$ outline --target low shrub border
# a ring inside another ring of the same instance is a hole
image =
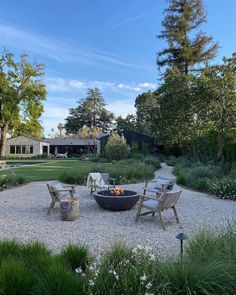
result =
[[[79,294],[84,295],[91,294],[118,295],[123,294],[132,295],[163,294],[161,295],[194,294],[231,295],[235,294],[236,282],[236,245],[235,224],[231,224],[226,230],[217,234],[208,230],[203,230],[190,240],[182,258],[170,257],[166,259],[160,259],[157,254],[147,245],[137,245],[136,248],[131,248],[121,243],[114,245],[111,249],[104,252],[102,256],[93,256],[85,245],[69,245],[57,255],[53,255],[42,243],[32,242],[28,244],[22,244],[15,241],[0,241],[0,294],[15,294],[34,295],[39,294],[72,295]]]
[[[176,175],[176,180],[177,184],[186,186],[195,190],[212,194],[217,197],[223,199],[236,200],[236,189],[235,168],[230,169],[232,170],[225,171],[224,167],[218,166],[211,163],[206,164],[192,161],[184,157],[174,158],[176,157],[171,157],[165,161],[169,165],[174,165],[173,174]]]

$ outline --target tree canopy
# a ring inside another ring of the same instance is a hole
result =
[[[98,128],[104,131],[109,130],[111,124],[114,117],[113,113],[109,112],[105,107],[106,106],[105,101],[98,87],[93,89],[89,89],[85,98],[78,101],[78,106],[75,108],[71,108],[69,115],[66,119],[65,129],[68,134],[76,134],[80,129],[85,127],[92,128]]]
[[[40,134],[42,129],[38,120],[44,110],[42,102],[46,99],[46,89],[42,79],[44,75],[44,66],[41,64],[28,62],[26,53],[21,55],[19,61],[15,61],[12,53],[5,51],[0,58],[0,126],[1,130],[0,135],[1,156],[5,156],[6,150],[6,137],[8,133],[14,134],[34,135],[35,133]]]
[[[203,8],[202,0],[168,0],[169,5],[165,12],[165,17],[162,23],[164,29],[158,36],[158,38],[166,40],[168,47],[158,52],[157,57],[157,64],[159,68],[165,67],[172,69],[176,67],[181,73],[188,74],[190,70],[201,63],[205,63],[212,59],[215,56],[218,46],[217,44],[213,42],[213,38],[200,31],[199,28],[202,24],[206,22],[206,15]]]

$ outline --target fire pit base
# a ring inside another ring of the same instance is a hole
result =
[[[109,190],[102,190],[104,191],[99,191],[94,193],[93,195],[98,205],[104,209],[110,210],[113,211],[118,211],[129,210],[136,204],[140,197],[137,193],[137,192],[126,190],[124,190],[122,195],[117,196],[112,194]]]

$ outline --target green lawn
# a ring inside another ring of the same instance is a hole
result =
[[[58,179],[60,175],[64,172],[74,173],[77,174],[78,172],[83,174],[87,174],[97,167],[103,167],[105,170],[107,166],[113,166],[108,163],[95,163],[90,161],[72,160],[64,160],[60,159],[56,160],[40,159],[42,160],[18,160],[21,162],[42,162],[44,161],[48,163],[44,164],[39,164],[25,167],[23,166],[10,170],[13,171],[19,176],[24,177],[26,181],[42,181],[53,180]],[[6,173],[5,171],[1,171],[0,173]],[[14,162],[17,160],[13,160],[15,161],[11,161]],[[6,162],[12,162],[8,161]]]
[[[93,162],[88,160],[68,159],[43,159],[39,160],[23,160],[29,164],[32,162],[47,162],[30,166],[22,166],[9,170],[4,170],[0,171],[0,174],[9,174],[13,171],[18,177],[22,177],[26,182],[37,181],[60,180],[61,182],[79,184],[85,184],[87,177],[90,172],[107,172],[111,175],[109,176],[117,179],[117,183],[132,183],[139,182],[142,180],[154,178],[154,172],[157,168],[152,165],[146,164],[144,162],[136,161],[130,163],[128,160],[115,163],[109,163]],[[3,178],[3,183],[5,183],[5,178]]]

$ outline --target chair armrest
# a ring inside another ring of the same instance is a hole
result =
[[[52,191],[53,193],[56,192],[73,192],[73,190],[71,189],[62,189],[58,190],[54,190]]]
[[[143,199],[152,199],[158,201],[159,201],[159,198],[156,196],[140,195],[140,198]]]
[[[72,189],[74,193],[75,191],[75,185],[64,185],[65,189],[67,187]]]

